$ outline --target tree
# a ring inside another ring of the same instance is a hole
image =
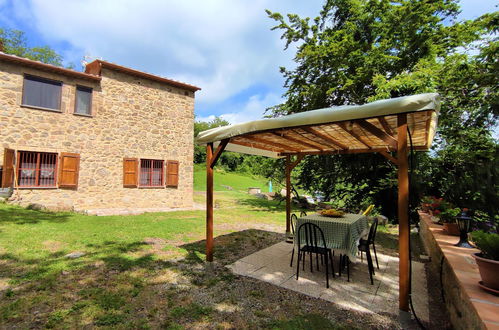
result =
[[[318,16],[313,21],[289,13],[285,19],[281,14],[267,11],[269,16],[278,23],[274,28],[283,31],[282,37],[286,42],[286,48],[293,44],[298,46],[295,57],[296,67],[292,69],[281,68],[285,81],[285,102],[269,109],[273,116],[277,116],[338,105],[361,104],[374,100],[426,92],[439,92],[444,99],[440,120],[436,158],[423,154],[417,155],[416,164],[426,164],[428,169],[415,168],[414,175],[437,175],[441,150],[446,150],[450,144],[458,149],[470,151],[471,142],[466,149],[457,148],[463,141],[463,119],[477,131],[465,135],[479,145],[495,126],[497,115],[497,94],[491,91],[497,89],[497,60],[494,56],[497,45],[491,36],[496,32],[493,27],[497,25],[497,13],[486,15],[474,21],[456,22],[459,9],[456,0],[404,0],[395,2],[387,0],[327,0]],[[331,197],[344,199],[353,207],[360,208],[360,204],[374,202],[381,206],[384,214],[394,217],[396,212],[393,201],[396,195],[396,169],[382,157],[373,155],[342,155],[338,156],[309,156],[303,162],[299,182],[310,190],[321,190]],[[442,186],[441,179],[435,176],[431,185],[421,185],[419,194]],[[497,147],[497,143],[489,140],[484,162],[490,164],[493,146]],[[480,56],[464,52],[472,45],[480,48]],[[465,82],[466,93],[458,86]]]
[[[215,117],[212,121],[207,122],[199,121],[194,121],[194,138],[196,138],[199,133],[206,130],[222,126],[225,126],[230,124],[229,122],[219,117]],[[206,159],[206,150],[205,146],[195,144],[194,151],[194,163],[197,164],[204,163]]]
[[[3,52],[14,55],[58,66],[62,66],[62,57],[48,46],[29,47],[26,36],[23,31],[0,28],[0,41],[3,46]]]

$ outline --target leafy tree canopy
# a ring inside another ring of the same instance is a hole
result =
[[[10,54],[58,66],[62,66],[62,57],[48,46],[43,46],[29,47],[28,44],[27,39],[24,32],[16,30],[0,28],[0,40],[3,45],[4,52]]]
[[[318,16],[312,20],[291,13],[285,17],[279,13],[267,11],[268,15],[278,23],[273,29],[281,30],[288,49],[290,45],[296,46],[295,68],[280,68],[285,80],[285,102],[269,109],[273,116],[277,116],[338,105],[367,103],[374,100],[427,92],[438,92],[443,97],[438,134],[433,154],[417,153],[415,162],[413,191],[419,195],[431,193],[443,195],[459,206],[486,210],[491,215],[497,214],[498,197],[497,190],[497,142],[491,134],[497,126],[498,106],[497,88],[498,84],[497,38],[498,12],[487,14],[473,21],[455,21],[460,7],[456,0],[403,0],[394,2],[389,0],[327,0]],[[310,190],[322,190],[329,196],[360,208],[362,203],[375,203],[381,207],[383,213],[393,218],[396,213],[396,169],[382,157],[370,155],[307,156],[299,169],[299,182]]]

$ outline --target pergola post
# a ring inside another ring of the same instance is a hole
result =
[[[213,261],[213,184],[214,180],[213,175],[213,169],[229,141],[229,139],[223,139],[220,143],[214,153],[213,147],[213,143],[207,143],[206,156],[207,183],[206,188],[206,255],[206,259],[209,263]]]
[[[213,169],[211,165],[213,156],[213,143],[208,143],[206,150],[206,168],[207,172],[206,199],[206,260],[212,263],[213,259]]]
[[[286,177],[286,235],[289,236],[290,232],[290,226],[291,204],[291,156],[287,154],[286,159],[285,175]]]
[[[398,131],[397,152],[398,174],[398,208],[399,230],[399,310],[409,312],[409,278],[410,274],[409,255],[409,225],[408,212],[409,190],[408,168],[407,149],[407,114],[399,114],[397,123]]]

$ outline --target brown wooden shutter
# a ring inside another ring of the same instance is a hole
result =
[[[179,166],[179,162],[177,161],[169,160],[167,161],[166,182],[166,186],[171,187],[178,187]]]
[[[60,168],[58,182],[60,188],[66,188],[77,189],[78,184],[79,170],[80,155],[72,153],[61,153],[60,157],[60,161],[59,168]]]
[[[14,167],[15,151],[11,149],[4,149],[4,154],[2,178],[2,188],[5,188],[12,187],[14,182]]]
[[[136,158],[124,158],[123,163],[123,186],[126,187],[137,187],[138,177],[138,159]]]

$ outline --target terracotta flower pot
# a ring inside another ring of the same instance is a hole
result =
[[[498,291],[499,289],[499,262],[491,259],[483,258],[480,253],[476,253],[472,255],[475,259],[482,279],[483,285],[491,289]]]
[[[460,231],[458,226],[457,223],[444,223],[444,230],[450,235],[456,236],[460,236]]]

